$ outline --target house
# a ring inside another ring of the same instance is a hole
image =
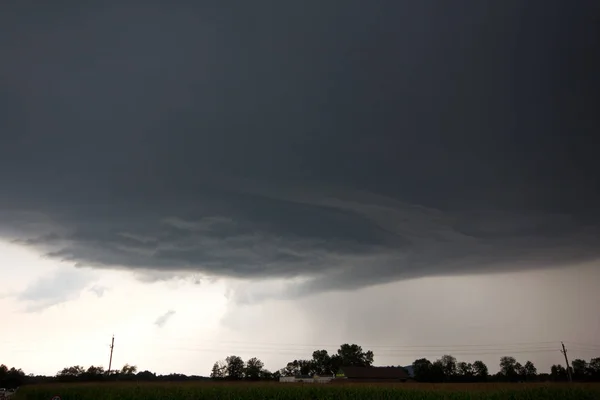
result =
[[[347,366],[340,369],[346,381],[355,382],[405,382],[411,379],[403,368],[399,367],[369,367]]]

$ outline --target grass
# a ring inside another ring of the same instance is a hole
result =
[[[21,388],[14,400],[49,400],[57,394],[64,400],[211,400],[225,399],[230,400],[310,400],[330,399],[335,400],[358,400],[379,399],[402,400],[434,400],[438,399],[455,400],[499,400],[503,399],[520,400],[600,400],[600,384],[426,384],[343,384],[339,385],[323,384],[251,383],[200,383],[117,383],[95,384],[55,384],[28,386]]]

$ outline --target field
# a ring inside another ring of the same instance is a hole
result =
[[[286,400],[352,399],[429,400],[439,399],[458,400],[466,399],[495,400],[507,399],[516,400],[600,400],[600,384],[426,384],[343,384],[339,385],[323,384],[246,383],[138,383],[74,384],[55,384],[27,386],[20,389],[14,400],[51,400],[53,396],[58,395],[64,400],[192,400],[198,399],[259,400],[281,399]]]

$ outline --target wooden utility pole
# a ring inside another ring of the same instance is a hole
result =
[[[568,376],[569,382],[572,382],[572,378],[570,365],[567,356],[567,351],[563,342],[561,342],[562,347],[561,354],[562,352],[565,358],[567,374]]]
[[[108,375],[110,375],[112,363],[112,359],[114,346],[114,336],[113,334],[112,341],[110,347],[110,358],[109,362]]]

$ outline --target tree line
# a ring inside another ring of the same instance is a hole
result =
[[[574,381],[600,381],[600,357],[593,358],[588,362],[582,359],[576,359],[572,361],[569,371],[559,363],[551,366],[550,373],[539,373],[533,362],[527,361],[522,364],[513,357],[509,356],[501,356],[499,365],[500,369],[495,375],[490,375],[486,364],[479,360],[472,363],[461,361],[450,355],[445,355],[433,362],[425,358],[418,359],[413,362],[412,367],[415,380],[425,382],[482,382],[493,381],[506,382],[567,381],[570,373]]]
[[[179,381],[212,379],[217,380],[277,380],[282,376],[314,375],[331,376],[340,372],[342,366],[373,366],[374,354],[371,350],[365,350],[357,344],[343,344],[335,353],[329,354],[327,350],[315,350],[310,359],[295,359],[290,361],[282,368],[274,372],[267,370],[260,358],[254,357],[244,361],[240,356],[232,355],[214,363],[209,378],[195,375],[176,374],[160,375],[146,370],[139,372],[135,365],[126,364],[119,370],[105,371],[102,366],[91,366],[87,368],[78,365],[64,368],[54,376],[42,376],[26,375],[23,370],[0,365],[0,387],[15,388],[26,384],[56,382],[79,382],[124,380],[147,381]],[[506,356],[500,358],[499,372],[491,376],[486,364],[480,360],[472,362],[459,361],[451,355],[445,355],[434,361],[423,358],[415,360],[408,368],[400,366],[410,375],[408,369],[412,369],[413,378],[420,382],[491,382],[495,381],[510,382],[533,381],[567,381],[569,371],[574,381],[600,381],[600,357],[593,358],[588,361],[581,359],[574,359],[568,369],[560,364],[553,365],[548,373],[539,373],[532,361],[520,363],[514,357]]]
[[[508,356],[501,357],[499,365],[500,369],[496,374],[491,375],[487,366],[483,361],[479,360],[472,362],[458,361],[453,355],[445,355],[433,362],[425,358],[421,358],[414,361],[411,366],[413,379],[420,382],[509,382],[568,381],[568,373],[566,368],[559,364],[553,365],[549,373],[539,373],[533,362],[527,361],[520,363],[514,357]],[[277,379],[282,376],[315,375],[334,375],[339,372],[342,366],[372,366],[374,355],[372,351],[363,351],[361,346],[354,344],[342,344],[336,353],[331,355],[325,350],[317,350],[313,352],[311,359],[298,359],[288,362],[285,367],[273,373],[265,369],[261,360],[255,357],[250,359],[245,364],[241,357],[233,355],[214,363],[210,377],[214,379],[223,379],[236,380]],[[574,359],[569,369],[573,379],[577,381],[600,381],[600,357],[592,359],[588,362],[582,359]],[[404,369],[410,375],[406,367],[397,366]]]
[[[342,366],[369,366],[373,365],[374,355],[372,351],[363,351],[361,346],[354,344],[342,344],[335,354],[330,355],[327,350],[317,350],[313,352],[311,359],[296,359],[287,363],[285,367],[279,370],[274,372],[264,369],[264,363],[259,359],[255,357],[251,358],[245,363],[241,357],[235,355],[229,356],[224,360],[217,361],[213,366],[210,377],[214,379],[240,380],[277,379],[282,376],[312,375],[331,376],[338,372]]]

